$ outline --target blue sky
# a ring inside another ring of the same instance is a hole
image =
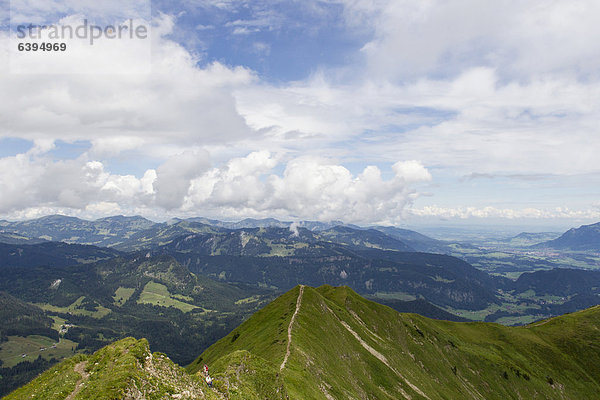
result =
[[[415,2],[400,0],[345,0],[269,1],[197,0],[186,2],[136,0],[129,3],[51,0],[34,9],[23,0],[13,0],[3,14],[2,49],[6,59],[0,81],[5,98],[0,105],[0,218],[21,219],[59,212],[91,219],[112,214],[139,214],[156,219],[202,215],[215,218],[272,217],[295,219],[343,220],[360,224],[382,223],[406,226],[435,225],[530,225],[534,229],[562,228],[600,221],[600,159],[594,150],[600,148],[600,44],[594,39],[600,31],[594,17],[600,13],[598,2],[582,0],[563,2],[505,0],[493,3],[468,0]],[[64,54],[17,54],[6,20],[13,24],[40,23],[76,26],[86,19],[98,24],[119,23],[130,18],[151,28],[151,37],[144,41],[99,41],[94,47],[73,40]]]

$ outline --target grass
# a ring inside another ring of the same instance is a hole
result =
[[[82,307],[82,304],[85,299],[85,296],[80,296],[77,300],[67,307],[61,307],[45,303],[36,303],[35,305],[41,308],[46,311],[54,313],[60,313],[69,314],[92,317],[93,318],[100,319],[106,316],[111,313],[111,310],[101,305],[97,305],[94,311],[87,310]]]
[[[118,288],[117,288],[113,297],[114,301],[115,306],[121,306],[131,298],[135,291],[135,288],[132,288],[120,287]]]
[[[500,324],[509,326],[520,325],[524,325],[532,323],[542,318],[542,315],[524,315],[520,316],[514,316],[502,317],[496,320],[495,322]]]
[[[594,398],[600,389],[600,346],[597,333],[600,326],[600,307],[587,313],[556,318],[539,326],[510,327],[486,323],[456,323],[432,320],[413,314],[399,314],[389,308],[365,300],[347,288],[334,288],[326,286],[317,289],[305,288],[302,304],[292,331],[291,355],[281,376],[288,396],[293,399],[360,398],[394,399],[407,397],[422,398],[421,391],[431,399],[456,399],[471,398],[504,399],[530,398],[565,399]],[[249,387],[256,375],[240,373],[232,380],[229,365],[236,356],[261,359],[277,371],[285,352],[287,327],[295,307],[298,292],[297,288],[277,299],[201,355],[187,370],[195,373],[205,362],[227,383],[236,382],[235,387]],[[527,317],[506,317],[506,323],[528,322]],[[276,381],[265,376],[260,383],[264,385],[271,381],[277,387]],[[257,370],[249,360],[246,371]]]
[[[180,294],[174,294],[170,296],[173,297],[173,298],[189,302],[193,302],[194,300],[192,297]]]
[[[75,364],[85,360],[86,356],[82,355],[78,355],[49,369],[31,383],[23,387],[18,389],[7,396],[2,400],[20,400],[24,399],[35,400],[64,400],[74,389],[81,376],[80,374],[74,371]]]
[[[74,395],[74,400],[110,400],[128,398],[143,398],[149,400],[160,400],[176,398],[192,399],[201,398],[209,400],[215,399],[219,397],[197,378],[189,375],[180,367],[171,362],[165,355],[158,353],[151,354],[146,339],[138,340],[132,338],[126,338],[101,349],[90,356],[80,355],[61,363],[47,371],[30,383],[9,395],[6,400],[32,399],[37,400],[63,400],[73,392],[77,383],[81,380],[80,391]],[[81,367],[82,375],[75,371],[75,365],[85,362]]]
[[[60,332],[61,327],[67,322],[67,320],[58,316],[51,316],[51,317],[53,320],[52,329],[53,329]]]
[[[388,300],[392,300],[411,301],[416,300],[417,297],[413,295],[407,293],[401,292],[375,292],[374,297],[381,299]]]
[[[221,358],[216,364],[212,365],[212,369],[216,371],[222,371],[212,375],[215,388],[229,399],[236,400],[287,399],[286,392],[283,381],[279,375],[277,366],[244,350],[240,350],[232,353],[226,357]]]
[[[104,400],[131,397],[152,400],[175,398],[185,390],[189,393],[185,398],[278,399],[368,398],[372,399],[427,398],[431,400],[483,398],[488,399],[592,399],[600,392],[600,306],[521,327],[510,327],[487,323],[459,323],[427,319],[415,314],[400,314],[390,308],[364,299],[347,287],[322,286],[316,289],[306,287],[291,331],[290,356],[284,370],[279,369],[288,345],[288,328],[297,305],[299,287],[282,295],[208,349],[186,369],[193,375],[187,375],[163,355],[149,352],[147,341],[128,338],[106,347],[87,358],[88,380],[74,400]],[[76,381],[71,373],[76,362],[70,360],[45,373],[8,399],[65,399]],[[209,365],[215,388],[211,391],[195,375],[205,363]]]
[[[256,295],[242,299],[236,301],[235,304],[238,305],[254,303],[260,301],[261,297],[262,296]]]
[[[147,304],[156,305],[164,307],[173,307],[185,312],[189,312],[200,307],[183,302],[176,299],[170,294],[166,286],[150,280],[145,286],[138,300],[138,304]]]
[[[7,341],[2,343],[0,349],[0,358],[3,362],[3,367],[12,367],[23,361],[32,361],[36,359],[40,356],[45,359],[53,359],[51,358],[61,359],[73,356],[75,354],[73,350],[77,345],[77,343],[61,338],[58,344],[52,339],[43,336],[31,335],[26,337],[14,336],[9,336]],[[21,356],[25,354],[25,358]]]

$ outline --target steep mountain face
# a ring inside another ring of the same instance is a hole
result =
[[[415,252],[414,248],[401,241],[378,230],[372,229],[359,230],[343,226],[339,226],[319,232],[319,236],[325,240],[354,247],[375,248],[386,250],[391,250],[407,252]]]
[[[44,335],[58,340],[58,333],[52,329],[52,319],[45,315],[42,309],[26,303],[12,296],[5,292],[0,292],[0,320],[2,323],[0,326],[0,343],[7,340],[8,336]]]
[[[448,253],[450,249],[447,244],[442,241],[434,239],[414,231],[410,230],[387,226],[376,226],[371,228],[380,231],[391,237],[403,242],[415,250],[420,252],[439,253],[444,254]]]
[[[458,323],[431,320],[412,314],[399,314],[390,308],[367,301],[349,289],[325,286],[317,289],[297,287],[270,304],[202,354],[187,370],[192,373],[198,372],[205,363],[209,365],[217,387],[235,387],[240,390],[231,394],[231,399],[253,398],[248,395],[257,386],[273,392],[286,393],[290,399],[337,399],[360,398],[387,399],[517,399],[529,398],[568,399],[594,398],[600,390],[600,343],[597,332],[600,327],[600,306],[587,310],[522,327],[512,328],[483,323]]]
[[[119,251],[111,249],[85,245],[70,244],[59,242],[44,242],[37,244],[12,244],[0,243],[0,267],[26,267],[47,266],[51,267],[60,266],[66,266],[94,262],[111,258],[121,255]]]
[[[571,229],[558,238],[553,240],[547,241],[534,246],[536,248],[550,248],[562,250],[583,251],[600,251],[600,223],[586,225]]]
[[[421,296],[433,303],[464,309],[480,309],[499,301],[496,297],[496,279],[474,268],[465,262],[453,257],[422,253],[410,253],[372,249],[353,251],[343,246],[330,243],[320,242],[313,246],[303,247],[295,256],[273,257],[207,256],[192,252],[168,252],[193,272],[225,281],[272,287],[282,290],[287,290],[300,283],[315,286],[324,284],[347,285],[364,294],[375,294],[381,292],[402,292],[414,296]]]
[[[302,227],[274,227],[246,228],[233,230],[222,228],[217,228],[192,222],[182,221],[166,227],[158,225],[150,230],[139,233],[126,242],[116,247],[122,250],[140,249],[144,248],[166,252],[185,252],[203,255],[254,256],[289,256],[320,255],[323,248],[323,243],[334,243],[352,249],[377,249],[410,252],[415,250],[402,242],[376,230],[355,229],[350,227],[338,226],[332,229],[314,232]]]
[[[166,223],[154,224],[150,228],[136,232],[114,247],[120,250],[128,252],[155,248],[166,245],[177,239],[191,235],[198,234],[206,234],[213,235],[224,231],[224,229],[196,222],[191,222],[183,220],[175,220]]]
[[[0,228],[5,234],[9,233],[18,234],[30,238],[38,238],[50,241],[57,241],[106,247],[113,246],[130,237],[133,233],[147,229],[156,223],[139,216],[131,217],[117,216],[99,219],[95,221],[88,221],[77,218],[58,215],[52,215],[33,220],[18,222],[10,222],[4,221],[0,224]]]
[[[515,289],[520,293],[528,290],[532,290],[541,295],[547,294],[558,296],[569,296],[581,294],[600,294],[600,271],[595,271],[571,269],[562,269],[559,268],[547,271],[538,271],[531,273],[525,273],[520,276],[515,283]]]
[[[213,230],[208,232],[189,232],[185,235],[174,238],[167,244],[151,248],[155,252],[168,254],[181,253],[205,256],[225,255],[230,256],[260,256],[264,257],[303,254],[322,247],[318,245],[318,239],[311,231],[301,228],[295,233],[286,228],[251,228],[236,230],[224,230],[217,232]]]

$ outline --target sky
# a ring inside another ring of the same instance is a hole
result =
[[[198,216],[229,220],[269,217],[291,220],[339,220],[362,225],[379,224],[403,226],[530,226],[534,230],[566,228],[600,221],[600,40],[600,3],[594,0],[500,0],[486,3],[479,0],[230,0],[152,1],[14,0],[0,3],[0,219],[19,220],[59,213],[91,219],[112,215],[142,215],[153,220]],[[19,40],[40,43],[51,40],[49,28],[38,38],[17,38],[18,27],[39,26],[124,25],[147,27],[147,37],[108,39],[52,38],[69,46],[64,52],[18,52]]]

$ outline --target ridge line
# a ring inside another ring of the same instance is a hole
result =
[[[87,361],[82,361],[74,366],[74,371],[80,374],[81,378],[78,380],[74,389],[64,400],[73,400],[80,391],[90,375],[85,371],[86,364],[87,366]]]
[[[299,295],[297,299],[295,312],[292,316],[290,323],[288,327],[288,339],[286,353],[283,361],[280,367],[280,372],[284,369],[288,359],[290,355],[291,348],[292,334],[292,328],[295,321],[296,316],[298,313],[301,305],[303,292],[304,288],[304,285],[300,285]]]
[[[360,345],[372,355],[384,364],[400,378],[412,389],[417,393],[423,397],[429,400],[430,399],[424,392],[411,382],[402,374],[397,370],[389,364],[387,358],[372,347],[363,340],[358,333],[353,330],[350,325],[337,316],[327,305],[328,304],[323,303],[325,307],[350,334],[358,341]],[[404,396],[410,398],[410,396],[406,395]]]

